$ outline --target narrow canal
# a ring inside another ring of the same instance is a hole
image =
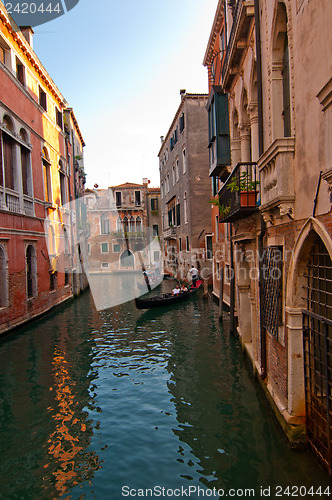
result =
[[[225,494],[237,498],[249,496],[249,489],[255,489],[255,498],[263,498],[262,486],[267,497],[277,498],[277,487],[303,486],[296,496],[308,498],[328,498],[326,491],[329,481],[308,452],[292,451],[285,442],[257,384],[249,373],[237,339],[228,333],[227,316],[223,331],[218,320],[218,308],[211,299],[204,303],[201,296],[162,312],[144,312],[136,310],[132,302],[99,312],[95,308],[91,295],[88,291],[76,300],[14,334],[0,340],[0,419],[1,427],[0,498],[5,500],[24,499],[119,499],[136,495],[145,498],[152,496],[144,490],[155,488],[155,496],[203,498],[203,489],[210,497],[219,498],[212,488],[223,489]]]

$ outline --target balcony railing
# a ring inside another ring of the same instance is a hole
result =
[[[177,233],[176,228],[177,227],[168,227],[163,231],[163,235],[165,239],[172,239],[176,238]]]
[[[231,222],[248,216],[258,210],[259,181],[257,175],[257,164],[253,162],[246,163],[238,163],[219,192],[219,218],[220,222]]]

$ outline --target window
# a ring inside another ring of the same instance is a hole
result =
[[[179,180],[179,160],[177,157],[175,167],[176,182],[180,181]]]
[[[22,176],[23,190],[23,194],[27,195],[31,195],[31,182],[30,175],[31,177],[30,168],[30,150],[24,146],[20,144],[21,154],[21,168]],[[27,142],[27,135],[24,129],[20,129],[20,135],[21,139],[25,142]]]
[[[65,255],[69,255],[70,253],[69,241],[67,229],[65,227],[64,229],[64,251]]]
[[[151,201],[151,210],[154,211],[158,210],[158,198],[152,198]]]
[[[185,174],[187,169],[186,160],[186,151],[184,148],[182,151],[182,156],[183,170],[183,174]]]
[[[215,217],[215,237],[217,243],[219,240],[219,217],[217,214]]]
[[[56,107],[55,109],[56,113],[56,122],[58,126],[62,129],[63,129],[63,115],[61,111]]]
[[[165,183],[161,182],[161,198],[165,197],[164,196],[164,184]]]
[[[68,270],[65,270],[65,276],[64,274],[65,282],[65,286],[68,286],[70,283],[70,274]]]
[[[15,150],[15,142],[8,134],[2,133],[3,151],[4,172],[5,176],[5,184],[7,188],[14,190],[15,186],[14,185],[14,174],[15,164],[14,160]]]
[[[1,45],[0,47],[0,61],[3,63],[5,63],[5,50]]]
[[[140,217],[137,217],[136,220],[136,230],[137,232],[141,232],[142,230],[142,221]]]
[[[207,236],[206,237],[206,258],[210,260],[213,258],[213,250],[212,241],[212,237],[213,236],[209,235]]]
[[[101,243],[101,253],[108,253],[109,249],[107,241],[106,243]]]
[[[116,205],[117,207],[121,207],[122,205],[122,194],[123,193],[119,192],[114,193],[116,194]]]
[[[102,268],[108,268],[109,267],[109,263],[107,262],[102,262],[101,265]]]
[[[135,191],[135,204],[136,206],[140,206],[141,204],[141,192],[139,191]]]
[[[179,226],[181,225],[180,208],[180,205],[179,202],[176,206],[176,225]]]
[[[186,225],[188,222],[188,205],[187,194],[185,191],[184,196],[184,221]]]
[[[175,145],[178,141],[178,128],[177,126],[174,132],[174,143]]]
[[[44,180],[45,200],[47,202],[52,202],[51,183],[51,179],[50,170],[51,164],[49,158],[48,152],[45,147],[43,150],[42,154],[43,160],[42,159],[43,166],[43,176]]]
[[[87,252],[90,256],[91,252],[91,246],[89,242],[87,245]]]
[[[113,247],[113,253],[120,253],[121,248],[119,244],[114,244]]]
[[[129,220],[129,232],[134,233],[135,231],[135,219],[132,215]]]
[[[107,215],[102,215],[100,220],[101,226],[101,234],[110,234],[110,223]]]
[[[218,193],[218,178],[216,177],[212,177],[211,182],[212,180],[212,195],[213,197],[217,195]]]
[[[288,37],[286,36],[285,38],[283,60],[283,68],[282,72],[283,84],[283,107],[284,129],[284,137],[291,137],[291,116],[290,93],[290,81],[289,58]]]
[[[24,85],[25,85],[25,70],[24,66],[18,58],[16,58],[16,77],[21,84]]]
[[[186,236],[186,250],[189,251],[189,238],[190,237]]]
[[[42,108],[46,111],[47,111],[47,96],[46,94],[40,86],[39,88],[39,103]]]
[[[52,270],[51,272],[50,270],[50,291],[52,291],[56,290],[57,286],[57,271]]]
[[[153,225],[153,236],[155,237],[159,235],[159,228],[158,224],[154,224],[156,225]]]
[[[175,166],[173,163],[172,168],[172,181],[174,187],[176,181],[175,172]]]
[[[179,249],[180,253],[182,250],[182,240],[183,239],[179,238]]]
[[[59,173],[60,183],[60,188],[61,204],[62,206],[66,204],[67,200],[66,187],[66,177],[63,172],[60,171]]]
[[[182,113],[182,115],[180,117],[179,121],[179,125],[180,133],[182,133],[185,127],[185,120],[184,113]]]

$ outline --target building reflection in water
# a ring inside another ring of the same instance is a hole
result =
[[[56,347],[52,363],[53,369],[54,383],[52,389],[55,393],[55,406],[47,408],[55,423],[55,429],[50,436],[47,445],[49,460],[43,467],[48,472],[44,478],[45,487],[48,488],[48,482],[52,483],[61,495],[65,493],[74,486],[92,478],[95,472],[101,468],[101,461],[96,453],[84,451],[89,446],[93,432],[92,422],[87,420],[88,413],[81,411],[80,404],[75,393],[77,389],[76,382],[71,379],[70,372],[70,366],[63,351]]]

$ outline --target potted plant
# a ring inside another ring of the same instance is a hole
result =
[[[257,186],[259,185],[259,181],[253,180],[250,178],[247,172],[242,172],[240,179],[236,176],[233,176],[230,183],[227,185],[227,189],[229,189],[233,192],[236,191],[240,191],[240,202],[241,206],[255,206],[256,202]]]

